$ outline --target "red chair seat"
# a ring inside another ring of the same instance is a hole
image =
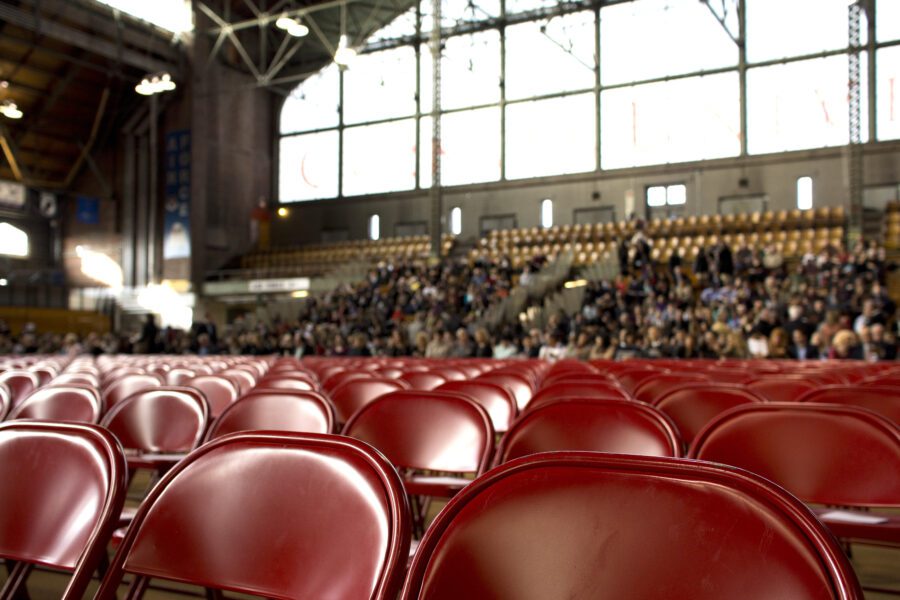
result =
[[[900,515],[881,512],[875,513],[827,508],[815,508],[814,511],[819,520],[824,524],[839,538],[864,542],[882,542],[887,544],[896,545],[900,544]],[[873,519],[871,522],[849,521],[850,517]]]
[[[416,495],[448,498],[453,496],[469,484],[472,480],[460,477],[414,475],[404,479],[404,486],[408,493],[412,495]]]

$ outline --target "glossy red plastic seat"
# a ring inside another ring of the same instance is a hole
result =
[[[588,399],[597,398],[631,400],[631,395],[615,383],[605,383],[601,384],[596,382],[588,384],[566,383],[557,383],[552,386],[538,390],[527,404],[524,413],[561,399]]]
[[[638,386],[648,379],[655,377],[656,375],[669,373],[669,370],[660,367],[656,368],[651,368],[641,367],[620,371],[615,373],[616,379],[622,387],[630,393],[634,392]]]
[[[65,385],[58,385],[52,384],[37,390],[10,412],[8,419],[33,419],[90,423],[97,423],[103,411],[99,394],[94,388],[75,384]]]
[[[0,383],[0,421],[5,419],[11,408],[12,402],[11,393],[7,385],[3,383]]]
[[[629,400],[595,400],[560,400],[523,413],[502,439],[498,448],[495,464],[500,464],[527,455],[550,451],[577,450],[655,456],[680,457],[683,444],[674,425],[662,412],[647,404]]]
[[[776,402],[791,402],[796,401],[805,394],[823,386],[812,377],[807,378],[776,376],[767,376],[749,381],[743,385],[767,401]]]
[[[701,373],[676,373],[659,373],[647,378],[640,382],[634,390],[633,395],[635,399],[653,404],[666,394],[687,385],[699,383],[710,382],[710,377]]]
[[[330,375],[322,381],[322,389],[329,393],[345,382],[356,379],[366,379],[374,377],[373,372],[362,369],[348,369],[342,370]]]
[[[281,376],[274,374],[265,376],[258,381],[256,386],[257,388],[274,389],[294,390],[299,391],[316,391],[317,387],[315,383],[308,379],[300,377]]]
[[[545,378],[540,385],[543,389],[557,384],[565,383],[569,384],[574,383],[580,384],[597,383],[602,385],[609,384],[616,384],[615,377],[605,373],[564,371],[565,372],[553,374]]]
[[[0,593],[2,598],[17,598],[35,564],[57,568],[74,573],[61,597],[65,600],[81,599],[94,571],[105,556],[105,548],[125,499],[127,469],[121,447],[109,432],[97,426],[83,424],[18,421],[0,425],[0,492],[0,555],[8,561],[11,571]]]
[[[100,385],[98,377],[92,373],[82,372],[64,372],[53,379],[50,383],[52,385],[64,385],[68,384],[87,385],[99,389]]]
[[[554,600],[590,598],[693,600],[757,600],[766,598],[862,600],[863,596],[853,570],[834,539],[799,501],[761,478],[738,469],[680,459],[572,452],[534,455],[505,464],[473,482],[446,506],[423,537],[405,583],[402,598],[435,600],[505,598],[520,600]]]
[[[246,394],[256,386],[257,378],[247,370],[232,368],[222,370],[219,374],[228,378],[235,382],[238,386],[240,395]]]
[[[464,381],[449,381],[438,387],[435,391],[455,392],[465,394],[485,408],[489,415],[496,432],[506,432],[517,413],[517,407],[514,395],[510,390],[499,385],[479,380],[468,380]]]
[[[376,600],[394,600],[402,580],[410,541],[409,515],[402,484],[395,470],[375,451],[359,441],[337,436],[261,432],[230,435],[213,441],[192,453],[157,485],[140,508],[99,591],[98,600],[113,600],[125,573],[136,576],[128,598],[139,598],[151,577],[279,599],[360,598]]]
[[[804,402],[752,404],[737,407],[718,416],[696,438],[690,450],[690,457],[733,465],[752,471],[781,485],[802,500],[810,503],[849,507],[900,507],[900,428],[884,416],[859,407]],[[838,536],[860,540],[900,544],[900,516],[868,512],[864,516],[884,518],[882,522],[846,522],[840,511],[817,509],[820,517]]]
[[[217,375],[202,375],[188,380],[184,386],[199,390],[204,395],[209,405],[210,417],[214,418],[221,414],[229,405],[238,399],[239,395],[239,385],[228,377]]]
[[[380,396],[356,412],[344,427],[343,434],[366,442],[378,449],[400,470],[429,471],[457,474],[482,474],[488,465],[494,448],[494,432],[488,414],[479,404],[465,396],[447,392],[394,391]],[[460,477],[438,477],[410,474],[406,479],[407,492],[414,495],[450,497],[470,481]]]
[[[864,385],[838,385],[821,387],[806,393],[799,398],[799,402],[810,402],[856,406],[869,409],[887,417],[900,426],[900,388],[870,384]]]
[[[331,392],[330,397],[336,413],[338,423],[346,423],[354,413],[378,397],[387,393],[409,389],[409,385],[405,381],[398,379],[370,378],[361,379],[349,379],[344,381]]]
[[[692,384],[673,391],[660,398],[655,406],[670,417],[676,425],[685,444],[689,445],[701,429],[717,415],[735,406],[750,403],[759,403],[764,401],[747,389],[738,386],[711,383],[709,384]]]
[[[175,386],[183,385],[188,381],[198,375],[198,373],[191,369],[185,368],[173,368],[167,372],[164,377],[166,385]]]
[[[127,374],[110,382],[103,390],[103,398],[106,409],[109,410],[121,401],[137,392],[158,387],[163,384],[160,376],[151,374],[141,374],[133,373]]]
[[[475,381],[482,381],[503,386],[510,390],[515,395],[517,406],[519,411],[523,410],[531,399],[534,392],[534,388],[526,376],[514,373],[499,373],[495,371],[491,371],[476,378]]]
[[[209,408],[203,394],[192,388],[182,387],[165,387],[137,392],[110,408],[100,423],[111,431],[129,452],[128,463],[131,469],[145,468],[163,471],[169,468],[187,453],[199,445],[207,428],[209,417]]]
[[[226,408],[212,425],[206,436],[206,442],[234,432],[267,430],[305,433],[332,433],[335,425],[334,411],[330,403],[320,394],[316,392],[282,391],[265,391],[251,392]]]
[[[422,372],[406,372],[400,379],[406,382],[412,390],[430,391],[449,381],[440,374],[427,371]]]
[[[10,392],[11,398],[11,405],[15,407],[36,389],[40,386],[39,378],[36,374],[29,371],[13,369],[0,374],[0,383],[6,384]]]

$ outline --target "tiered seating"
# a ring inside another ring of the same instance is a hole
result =
[[[900,202],[892,202],[887,205],[885,213],[885,228],[884,233],[885,247],[891,249],[896,249],[900,248]]]
[[[823,207],[806,211],[771,211],[730,215],[708,215],[684,217],[671,220],[655,219],[646,224],[645,233],[652,241],[652,259],[666,262],[673,253],[680,253],[688,260],[693,260],[700,248],[724,242],[734,250],[746,245],[752,248],[773,244],[785,257],[798,257],[809,251],[818,251],[828,245],[843,242],[847,217],[843,207]],[[514,265],[520,266],[536,255],[554,256],[562,252],[573,252],[576,264],[590,264],[606,258],[615,258],[619,240],[632,238],[636,230],[635,220],[605,223],[566,225],[551,227],[493,231],[470,253],[474,258],[486,253],[492,257],[509,256]]]
[[[368,240],[359,240],[256,251],[242,257],[240,264],[241,269],[255,271],[255,276],[266,277],[309,276],[324,274],[338,266],[356,261],[371,262],[428,257],[430,250],[430,238],[426,234],[417,236],[385,238],[376,241]],[[453,246],[454,237],[446,233],[442,239],[441,256],[448,255]]]

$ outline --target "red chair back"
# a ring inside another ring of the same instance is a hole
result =
[[[198,373],[191,369],[185,368],[173,368],[167,372],[164,377],[166,385],[175,386],[183,385],[188,381],[198,375]]]
[[[0,486],[0,554],[15,565],[0,594],[5,598],[16,598],[24,588],[29,569],[35,563],[74,572],[62,596],[64,600],[81,599],[91,579],[94,571],[105,556],[106,546],[121,511],[125,497],[127,468],[121,447],[111,434],[100,427],[85,424],[18,421],[0,424],[0,481],[15,483]]]
[[[669,373],[668,369],[660,368],[649,368],[644,367],[640,368],[635,368],[619,372],[615,374],[617,380],[624,389],[631,393],[633,393],[641,383],[660,374]]]
[[[438,387],[435,391],[441,391],[465,394],[483,407],[489,413],[495,432],[506,432],[517,413],[517,408],[515,398],[511,391],[499,385],[479,380],[468,380],[464,381],[449,381]]]
[[[526,411],[535,409],[560,399],[583,399],[600,398],[628,400],[632,399],[629,393],[615,383],[601,383],[581,384],[575,383],[557,383],[549,387],[543,388],[537,391],[526,406]]]
[[[487,412],[479,405],[467,397],[445,392],[410,391],[393,392],[380,396],[355,413],[344,427],[343,434],[366,442],[378,449],[397,467],[431,471],[481,474],[488,465],[494,448],[494,432]]]
[[[822,386],[823,385],[811,379],[776,376],[768,376],[752,380],[743,385],[767,401],[776,402],[791,402],[796,401],[805,394]]]
[[[340,370],[328,376],[322,383],[322,389],[330,393],[346,381],[357,379],[368,379],[374,376],[373,372],[361,369],[354,370]]]
[[[447,381],[447,379],[441,375],[428,371],[423,372],[407,372],[400,379],[410,385],[410,389],[425,391],[430,391],[435,389]]]
[[[807,402],[848,405],[866,408],[883,415],[900,425],[900,388],[889,386],[869,385],[858,385],[838,385],[821,387],[806,393],[799,398],[799,402]]]
[[[226,408],[212,425],[206,437],[206,442],[234,432],[267,430],[305,433],[332,433],[335,423],[333,408],[323,396],[316,392],[259,391],[247,394]]]
[[[293,390],[296,391],[315,391],[317,386],[310,380],[302,378],[286,377],[275,374],[261,378],[257,383],[256,388]]]
[[[210,417],[214,418],[221,414],[228,406],[238,399],[239,395],[239,389],[238,384],[226,376],[216,375],[202,375],[188,380],[184,386],[198,390],[204,395],[209,405]]]
[[[900,428],[886,418],[862,407],[805,403],[770,403],[739,406],[724,413],[714,420],[697,436],[690,450],[690,457],[737,466],[761,475],[782,486],[806,502],[845,506],[899,506],[900,500]]]
[[[100,388],[99,378],[94,374],[82,372],[66,372],[60,374],[51,381],[51,385],[64,385],[68,384],[85,385],[95,388]]]
[[[0,421],[4,420],[11,409],[12,401],[11,393],[8,386],[4,383],[0,383]]]
[[[753,600],[768,598],[861,600],[863,596],[852,567],[835,540],[799,501],[761,478],[735,469],[679,459],[573,452],[534,455],[505,464],[467,486],[443,509],[422,539],[404,585],[401,599],[518,598],[656,598],[706,600]],[[727,544],[719,533],[727,531]]]
[[[68,421],[88,423],[97,423],[102,413],[102,407],[99,394],[94,388],[72,384],[70,385],[49,385],[37,390],[15,408],[9,415],[8,419],[33,419],[59,421]]]
[[[369,378],[367,379],[354,379],[346,380],[331,392],[331,400],[335,410],[337,421],[344,424],[360,409],[378,397],[387,393],[409,389],[409,385],[401,379],[389,379]]]
[[[260,432],[230,435],[213,441],[192,453],[163,478],[140,507],[99,590],[97,599],[112,600],[125,572],[136,576],[138,590],[151,576],[271,598],[369,598],[375,600],[394,600],[401,583],[407,560],[410,536],[410,518],[403,486],[395,470],[375,450],[353,439],[325,435]]]
[[[246,394],[248,392],[256,385],[257,378],[248,371],[243,369],[232,368],[221,371],[219,374],[227,377],[233,381],[238,385],[240,395]]]
[[[163,384],[161,377],[153,374],[134,374],[127,374],[109,383],[103,392],[103,398],[105,406],[109,410],[121,401],[137,392],[158,387]]]
[[[678,389],[686,385],[711,381],[710,377],[699,373],[659,373],[645,379],[634,389],[633,395],[635,399],[652,404],[655,404],[658,399],[673,390]]]
[[[198,446],[207,428],[209,417],[209,408],[203,394],[192,388],[167,387],[137,392],[110,408],[100,423],[111,431],[127,449],[153,453],[186,453]]]
[[[657,402],[656,407],[669,416],[676,425],[684,442],[689,445],[702,428],[717,415],[731,408],[742,404],[763,402],[760,398],[747,389],[736,386],[716,384],[692,384],[666,394]]]
[[[514,373],[505,373],[489,372],[476,378],[476,380],[500,385],[510,390],[515,397],[519,412],[524,409],[531,399],[534,392],[534,389],[526,376]]]
[[[29,371],[14,369],[0,373],[0,383],[4,383],[9,389],[11,396],[11,405],[15,407],[36,389],[40,386],[39,378],[36,374]]]
[[[500,464],[516,458],[542,452],[566,450],[579,450],[625,454],[677,457],[681,455],[682,442],[674,424],[661,412],[648,404],[627,400],[560,400],[525,412],[513,425],[500,442],[495,463]]]

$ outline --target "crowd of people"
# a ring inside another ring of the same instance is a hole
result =
[[[309,298],[296,315],[264,323],[249,314],[219,328],[207,315],[188,331],[157,328],[151,317],[134,336],[92,335],[82,339],[27,330],[15,339],[0,324],[0,353],[54,352],[85,353],[149,352],[215,354],[454,357],[607,358],[761,358],[895,360],[898,346],[897,304],[887,295],[886,276],[895,267],[887,262],[884,249],[874,243],[859,243],[851,250],[835,245],[790,264],[773,247],[732,249],[722,244],[703,249],[689,266],[678,258],[659,266],[650,259],[650,241],[639,233],[619,246],[620,275],[613,280],[588,282],[580,310],[573,314],[550,314],[541,328],[510,322],[491,331],[483,325],[485,312],[541,269],[546,259],[540,256],[518,272],[507,259],[444,260],[435,264],[419,260],[380,264],[361,282],[341,286],[324,295]]]

